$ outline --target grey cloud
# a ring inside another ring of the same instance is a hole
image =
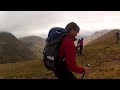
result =
[[[62,23],[64,19],[63,18],[65,17],[62,17],[63,12],[59,13],[61,12],[57,12],[53,11],[54,12],[47,11],[49,12],[43,11],[7,11],[9,12],[5,12],[3,19],[3,22],[0,22],[1,29],[7,30],[9,31],[24,30],[29,30],[27,31],[32,30],[38,28],[45,28],[55,23],[61,22]]]
[[[111,11],[78,11],[1,11],[0,14],[0,31],[7,31],[12,33],[16,35],[17,37],[30,35],[34,34],[35,35],[40,35],[45,36],[45,32],[44,34],[43,30],[47,30],[51,28],[54,24],[61,25],[66,24],[71,21],[76,21],[78,25],[80,25],[82,31],[83,28],[84,32],[86,28],[92,30],[96,28],[102,27],[102,26],[99,25],[108,24],[104,22],[104,19],[107,18],[112,20],[112,24],[109,25],[114,25],[114,26],[119,23],[120,19],[120,12],[116,11],[117,12]],[[104,28],[104,25],[103,27]]]

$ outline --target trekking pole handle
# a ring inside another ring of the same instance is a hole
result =
[[[86,67],[90,67],[90,64],[87,64]]]
[[[85,75],[85,71],[84,71],[81,79],[83,79],[84,75]],[[86,64],[86,67],[90,67],[90,64]]]

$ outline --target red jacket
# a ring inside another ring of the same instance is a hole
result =
[[[72,35],[68,34],[67,34],[65,38],[62,40],[59,50],[59,56],[61,61],[61,59],[65,54],[66,65],[67,67],[70,71],[82,74],[84,70],[82,67],[78,67],[76,63],[76,51],[74,43],[75,39],[76,40]]]
[[[83,40],[80,40],[80,45],[83,45]]]

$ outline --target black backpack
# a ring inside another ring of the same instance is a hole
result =
[[[56,67],[57,63],[58,65],[59,55],[59,49],[60,43],[63,38],[66,34],[66,30],[60,27],[54,27],[51,29],[50,30],[48,34],[48,36],[46,40],[46,44],[44,48],[43,55],[43,59],[45,67],[49,70],[54,71]]]

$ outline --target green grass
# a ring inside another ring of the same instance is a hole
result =
[[[119,62],[120,58],[120,42],[119,44],[115,44],[115,41],[116,39],[114,35],[115,31],[114,29],[113,31],[108,33],[101,37],[100,37],[92,42],[85,46],[84,45],[83,55],[77,55],[77,63],[80,65],[85,65],[86,63],[90,63],[92,65],[90,69],[90,73],[84,78],[89,79],[120,79],[120,60]]]
[[[46,79],[53,78],[54,76],[52,72],[47,70],[46,69],[44,66],[42,61],[40,60],[32,60],[28,61],[24,61],[15,63],[5,64],[0,64],[0,78],[3,79]]]

